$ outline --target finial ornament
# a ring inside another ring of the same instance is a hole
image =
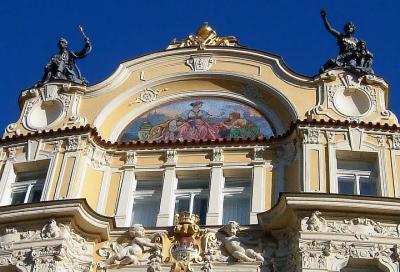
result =
[[[344,26],[344,30],[342,33],[332,27],[329,22],[327,18],[327,14],[325,10],[322,10],[320,14],[322,18],[326,29],[337,39],[337,43],[339,47],[339,52],[338,56],[334,59],[329,60],[321,67],[320,72],[323,72],[330,69],[338,68],[342,68],[347,69],[361,73],[368,74],[375,74],[372,68],[373,58],[373,54],[367,49],[367,45],[365,41],[359,40],[353,36],[356,29],[356,27],[353,22],[349,22]]]
[[[199,49],[204,50],[206,46],[239,46],[238,40],[233,36],[219,37],[216,32],[208,23],[209,22],[205,22],[198,30],[195,35],[191,34],[185,39],[179,41],[175,39],[170,43],[167,49],[171,49],[185,47],[192,47],[197,46]]]
[[[58,44],[59,52],[53,55],[48,63],[45,67],[44,75],[40,83],[46,83],[50,81],[57,80],[63,80],[85,85],[89,84],[84,77],[83,78],[79,69],[76,64],[76,60],[84,57],[90,53],[92,49],[92,46],[90,40],[85,33],[83,27],[79,25],[78,28],[83,37],[84,41],[84,48],[80,51],[74,52],[68,49],[68,41],[64,38],[60,38]]]

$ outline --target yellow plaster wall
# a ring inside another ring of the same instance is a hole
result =
[[[249,155],[249,152],[237,151],[224,151],[224,162],[229,163],[240,163],[251,162],[251,159]]]
[[[109,189],[107,195],[107,202],[105,211],[105,215],[110,216],[114,216],[115,211],[117,204],[120,185],[121,182],[122,172],[113,172],[111,176],[110,184]]]
[[[198,152],[187,152],[179,154],[177,162],[177,164],[208,164],[210,161],[210,154],[206,153]]]
[[[84,179],[84,183],[81,197],[86,198],[86,199],[88,203],[92,208],[92,209],[96,210],[100,193],[103,175],[105,173],[101,171],[97,171],[90,167],[87,167],[86,172]]]
[[[330,178],[329,161],[329,150],[327,145],[326,145],[324,150],[324,154],[325,172],[325,193],[330,193]]]
[[[55,192],[58,179],[59,179],[61,168],[62,163],[64,158],[64,154],[62,153],[58,153],[57,155],[55,164],[53,168],[53,174],[52,178],[50,182],[49,194],[50,198],[49,200],[54,200],[55,198]]]
[[[66,157],[65,167],[64,169],[60,192],[60,197],[62,198],[66,198],[67,196],[69,186],[72,186],[73,182],[71,179],[73,171],[74,166],[76,159],[75,157],[68,157],[67,159]]]
[[[163,164],[164,162],[163,158],[164,154],[165,153],[150,153],[152,154],[147,154],[137,155],[137,165],[156,165]]]
[[[309,168],[310,188],[311,192],[315,192],[320,190],[320,185],[319,174],[320,170],[319,161],[319,151],[314,149],[311,149],[307,152],[309,152],[309,160],[307,163],[307,167]]]
[[[394,197],[395,195],[395,187],[393,174],[392,167],[390,150],[386,149],[385,152],[385,158],[384,156],[385,162],[387,187],[388,191],[388,196],[390,197]]]
[[[400,177],[400,155],[396,155],[395,157],[394,155],[394,158],[396,166],[395,170],[396,172],[397,178],[398,179],[394,181],[395,186],[396,185],[399,186],[400,181],[398,180]]]
[[[265,195],[265,210],[270,210],[273,205],[272,200],[272,194],[274,187],[274,175],[272,169],[272,167],[266,167],[265,176],[265,186],[266,190]]]
[[[78,196],[79,186],[79,182],[81,179],[82,175],[84,175],[85,169],[85,161],[82,156],[80,158],[75,165],[75,166],[77,169],[74,179],[74,181],[72,184],[73,188],[72,189],[72,195],[73,197],[77,197]]]

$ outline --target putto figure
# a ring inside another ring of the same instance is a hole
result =
[[[58,43],[59,51],[60,52],[53,55],[48,63],[45,67],[45,71],[42,80],[45,83],[52,80],[65,80],[73,82],[80,84],[87,85],[88,82],[83,78],[79,69],[76,64],[76,59],[80,59],[91,53],[92,47],[90,40],[86,35],[83,30],[82,26],[79,26],[80,31],[84,39],[84,47],[81,51],[75,52],[68,50],[68,41],[64,38],[60,38]]]
[[[221,242],[227,253],[240,262],[254,262],[258,261],[260,262],[264,262],[264,257],[260,254],[256,252],[252,249],[246,248],[244,244],[250,244],[250,241],[245,241],[237,236],[237,231],[238,233],[240,227],[238,223],[234,221],[230,221],[225,225],[223,226],[217,234],[217,238]]]
[[[328,61],[321,67],[320,72],[323,72],[329,69],[336,68],[341,68],[350,69],[359,72],[369,74],[373,74],[374,72],[372,69],[372,60],[373,56],[371,52],[367,49],[365,41],[360,41],[356,38],[353,35],[356,29],[355,25],[351,22],[348,22],[344,27],[344,32],[342,33],[332,27],[327,19],[327,15],[326,11],[322,10],[321,14],[324,24],[326,28],[332,35],[336,37],[339,48],[339,55],[335,59],[331,59]]]
[[[149,239],[145,237],[145,230],[141,224],[136,224],[128,231],[132,239],[129,245],[124,247],[116,242],[111,243],[110,247],[111,251],[109,255],[107,260],[101,265],[105,267],[112,265],[120,265],[135,264],[139,264],[143,257],[144,252],[149,248],[151,252],[152,251],[161,250],[161,244],[156,243],[152,243]]]

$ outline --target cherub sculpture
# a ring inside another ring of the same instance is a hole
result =
[[[59,228],[55,219],[51,219],[42,229],[41,233],[41,237],[46,239],[47,238],[58,238],[60,235],[60,228]]]
[[[309,231],[315,231],[317,232],[324,231],[326,227],[326,221],[321,215],[323,214],[319,211],[316,211],[312,213],[312,215],[308,218],[306,218],[306,222],[305,223],[307,227],[305,228]]]
[[[152,243],[149,239],[145,237],[145,232],[143,226],[140,224],[136,224],[128,231],[132,239],[129,246],[124,247],[114,241],[110,246],[113,252],[110,256],[105,262],[106,265],[119,264],[125,265],[130,264],[139,264],[140,261],[147,247],[153,250],[161,250],[161,245],[157,243]]]
[[[249,244],[249,241],[245,241],[237,236],[240,227],[238,223],[234,221],[230,221],[221,228],[217,234],[217,238],[221,242],[227,253],[240,262],[255,262],[257,261],[264,262],[264,257],[260,254],[251,249],[245,247],[245,243]]]

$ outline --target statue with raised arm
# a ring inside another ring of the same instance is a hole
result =
[[[365,41],[361,45],[359,40],[353,36],[356,29],[355,25],[351,21],[344,25],[344,32],[342,33],[332,27],[328,20],[326,11],[322,10],[321,15],[326,29],[337,39],[337,43],[339,47],[339,54],[335,59],[331,59],[324,64],[321,68],[320,72],[323,72],[329,69],[336,68],[342,68],[354,70],[360,72],[373,74],[372,65],[372,54],[367,50]]]
[[[76,64],[76,60],[84,57],[90,53],[92,49],[92,46],[90,40],[86,35],[82,27],[80,25],[79,28],[84,40],[84,46],[82,50],[75,52],[68,49],[68,41],[64,38],[60,38],[58,44],[59,52],[53,55],[48,63],[45,67],[45,71],[42,80],[43,83],[53,80],[64,80],[86,85],[88,82],[83,78],[79,69]]]

